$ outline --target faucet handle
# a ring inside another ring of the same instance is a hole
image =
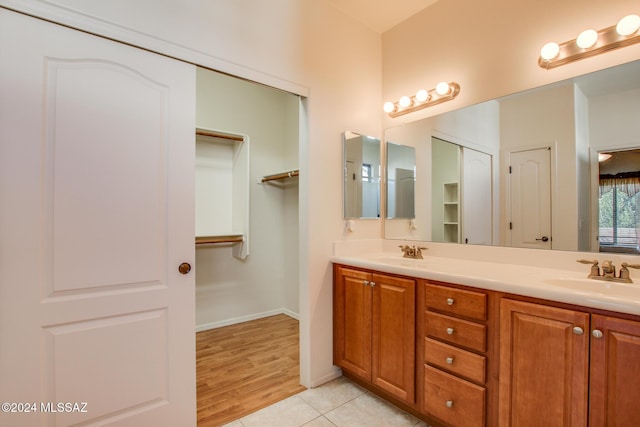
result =
[[[595,266],[596,266],[600,263],[599,262],[598,260],[592,260],[580,259],[576,261],[583,264],[591,264]]]
[[[640,269],[640,264],[629,264],[625,262],[623,262],[622,264],[621,262],[621,267],[624,268],[629,268]]]

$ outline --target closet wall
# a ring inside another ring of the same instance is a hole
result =
[[[298,282],[298,191],[297,178],[261,183],[262,176],[298,169],[299,97],[282,91],[203,69],[197,69],[196,127],[249,136],[249,235],[250,243],[249,256],[243,260],[233,257],[231,244],[198,245],[196,249],[196,330],[203,330],[249,320],[283,312],[297,318],[299,313]]]

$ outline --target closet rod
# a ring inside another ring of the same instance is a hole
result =
[[[229,243],[236,243],[243,242],[243,235],[227,235],[223,236],[199,236],[195,238],[195,245],[206,244]]]
[[[211,137],[219,138],[224,139],[236,141],[240,141],[240,142],[244,141],[244,137],[240,136],[225,134],[215,132],[211,131],[207,131],[199,129],[196,130],[196,135]]]
[[[261,181],[262,183],[275,180],[280,180],[297,176],[299,176],[299,170],[295,170],[287,172],[272,175],[264,176]]]

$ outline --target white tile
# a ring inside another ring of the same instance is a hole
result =
[[[303,427],[337,427],[333,423],[323,416],[321,416],[303,425]]]
[[[343,377],[341,377],[324,384],[317,388],[309,389],[298,394],[298,396],[322,414],[326,413],[365,393],[364,389]]]
[[[325,417],[338,427],[361,427],[365,426],[388,427],[412,427],[420,422],[418,419],[399,409],[372,394],[366,393],[352,400],[330,412],[326,413]]]
[[[321,414],[301,399],[296,395],[272,405],[240,419],[240,421],[244,427],[299,427],[321,416]]]

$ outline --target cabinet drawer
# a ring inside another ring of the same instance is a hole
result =
[[[439,342],[429,338],[425,338],[424,346],[425,361],[427,364],[434,365],[457,375],[463,376],[473,381],[480,383],[484,383],[486,379],[486,357],[475,354],[450,345]]]
[[[424,391],[424,411],[455,427],[484,427],[485,421],[486,389],[429,366],[425,366]]]
[[[484,293],[470,291],[443,286],[427,283],[425,286],[425,306],[446,313],[483,321],[487,319],[487,295]]]
[[[425,332],[427,336],[438,338],[447,342],[459,345],[483,352],[486,352],[486,326],[484,325],[432,312],[425,312]]]

